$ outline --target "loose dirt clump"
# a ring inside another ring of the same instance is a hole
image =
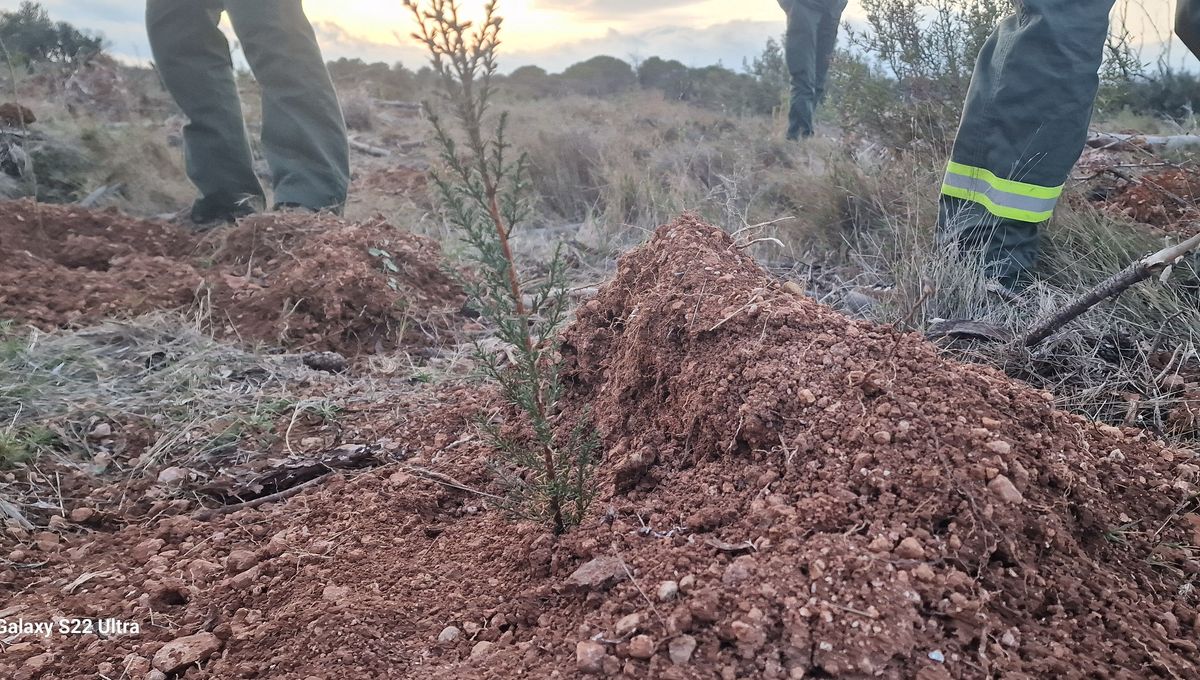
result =
[[[0,272],[0,316],[46,329],[195,305],[221,335],[306,350],[335,350],[352,356],[397,347],[434,345],[455,326],[464,299],[457,285],[441,268],[441,252],[434,242],[395,228],[378,219],[357,224],[312,214],[273,214],[248,219],[200,238],[178,225],[127,218],[114,211],[94,212],[72,208],[12,202],[0,204],[0,245],[7,264]]]
[[[259,216],[240,221],[233,229],[213,235],[217,247],[212,259],[225,271],[224,282],[231,292],[221,305],[237,333],[270,340],[291,348],[330,349],[350,354],[373,353],[403,343],[434,346],[460,316],[464,298],[456,282],[443,269],[440,249],[430,240],[393,227],[380,218],[355,224],[324,215],[292,214]]]
[[[0,269],[0,318],[17,320],[43,329],[95,321],[110,316],[132,316],[159,309],[169,309],[190,305],[206,278],[186,259],[194,244],[190,236],[175,226],[130,219],[114,211],[92,212],[20,201],[0,203],[0,250],[6,263]]]
[[[1125,216],[1138,222],[1155,226],[1168,232],[1189,236],[1196,232],[1191,222],[1195,215],[1194,206],[1200,197],[1200,177],[1194,171],[1183,168],[1172,168],[1146,174],[1132,182],[1125,180],[1109,200],[1110,206]]]
[[[9,609],[29,619],[58,612],[152,622],[136,637],[33,640],[0,656],[0,667],[51,679],[100,672],[143,678],[165,649],[200,649],[197,664],[182,677],[477,678],[622,676],[666,678],[813,677],[968,678],[1196,677],[1198,669],[1196,486],[1196,456],[1150,441],[1140,432],[1101,426],[1054,409],[1048,395],[1015,383],[994,370],[948,362],[918,336],[851,320],[778,286],[721,231],[685,216],[622,259],[616,278],[582,308],[566,339],[564,420],[588,413],[607,443],[599,497],[584,525],[556,540],[540,524],[512,521],[491,503],[490,451],[477,439],[476,418],[496,404],[469,388],[388,403],[389,439],[413,444],[404,461],[349,478],[336,477],[287,501],[202,522],[188,515],[165,516],[17,550],[10,561],[46,565],[3,573],[16,587]]]

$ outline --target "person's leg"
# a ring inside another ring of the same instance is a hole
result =
[[[1175,33],[1196,57],[1200,57],[1200,1],[1194,0],[1178,0],[1175,21]]]
[[[828,75],[836,48],[841,18],[847,4],[847,0],[826,0],[827,5],[819,26],[817,40],[815,98],[815,105],[819,105],[823,101],[826,91]]]
[[[183,131],[187,173],[202,195],[193,208],[193,219],[207,221],[249,213],[263,201],[263,190],[253,170],[252,154],[246,133],[228,43],[217,25],[222,11],[220,0],[147,0],[146,23],[153,57],[164,85],[189,120]]]
[[[349,155],[347,134],[341,109],[312,27],[303,10],[301,0],[226,0],[226,7],[251,68],[262,89],[263,115],[262,146],[273,175],[275,203],[339,212],[345,204],[349,182]]]
[[[817,85],[817,39],[822,13],[820,6],[821,0],[792,0],[787,8],[788,19],[785,40],[785,56],[791,80],[791,93],[787,139],[797,139],[802,136],[807,137],[813,134],[813,109],[815,105]]]
[[[1084,145],[1096,94],[1112,0],[1022,0],[1017,13],[1003,20],[980,52],[942,190],[940,226],[944,233],[953,234],[967,251],[981,254],[991,275],[1010,288],[1019,288],[1027,283],[1038,254],[1038,225],[1050,218],[1067,177]]]

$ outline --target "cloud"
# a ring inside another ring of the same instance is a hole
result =
[[[515,50],[501,57],[507,68],[528,64],[536,64],[552,71],[560,71],[571,64],[599,54],[605,54],[628,60],[632,58],[643,59],[653,56],[677,60],[689,66],[703,66],[719,63],[738,70],[744,60],[760,53],[767,39],[778,34],[780,29],[777,22],[732,21],[701,28],[677,25],[656,26],[640,31],[626,32],[610,29],[604,36],[537,50]]]
[[[554,1],[543,0],[535,4],[540,8],[577,14],[583,18],[596,19],[625,20],[633,16],[659,13],[663,10],[697,4],[696,0],[552,0]]]

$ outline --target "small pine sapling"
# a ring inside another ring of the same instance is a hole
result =
[[[419,25],[414,37],[427,48],[445,106],[451,111],[458,130],[456,135],[427,102],[425,111],[432,124],[443,168],[432,176],[448,221],[459,231],[470,248],[468,258],[478,265],[478,279],[463,281],[468,296],[500,340],[513,346],[513,366],[504,365],[494,354],[477,347],[476,355],[485,374],[499,385],[503,397],[525,420],[512,428],[491,420],[483,424],[483,430],[509,463],[509,473],[499,468],[509,490],[510,509],[516,513],[549,521],[557,534],[581,522],[594,495],[594,474],[600,442],[586,417],[564,434],[554,416],[562,393],[558,332],[566,319],[569,302],[564,261],[557,249],[544,278],[536,284],[523,283],[511,246],[512,233],[529,217],[527,157],[513,152],[506,138],[507,116],[501,113],[493,126],[489,117],[501,23],[494,1],[485,5],[483,22],[476,24],[460,17],[458,0],[404,0]]]

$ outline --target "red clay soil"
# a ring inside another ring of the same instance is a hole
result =
[[[1200,198],[1200,176],[1195,171],[1182,168],[1172,168],[1145,174],[1135,182],[1127,182],[1109,201],[1110,206],[1130,219],[1187,237],[1195,233],[1195,212],[1193,207]]]
[[[353,225],[328,216],[296,214],[256,216],[198,238],[178,225],[132,219],[113,211],[98,212],[21,202],[0,203],[0,252],[6,265],[0,268],[0,316],[46,329],[88,323],[112,316],[131,316],[155,310],[192,307],[206,314],[219,334],[306,350],[333,350],[352,355],[400,346],[433,344],[451,326],[464,300],[455,282],[441,270],[441,252],[435,242],[392,227],[381,219]],[[387,252],[396,272],[386,271],[383,257],[371,255],[371,248]]]
[[[149,677],[151,663],[174,673],[180,658],[197,662],[177,673],[185,678],[569,678],[594,674],[641,678],[1091,678],[1200,678],[1196,494],[1197,457],[1150,440],[1140,432],[1101,426],[1055,410],[1047,395],[1010,381],[994,370],[948,362],[921,338],[850,319],[780,288],[720,231],[685,216],[622,259],[616,279],[582,308],[566,339],[566,424],[589,411],[607,444],[599,497],[583,525],[557,540],[534,524],[512,522],[465,486],[496,493],[472,422],[485,397],[464,389],[420,404],[396,405],[402,436],[422,445],[409,463],[455,478],[432,483],[424,473],[395,465],[331,482],[286,501],[204,523],[184,514],[85,531],[8,557],[15,562],[47,564],[1,574],[15,586],[4,607],[8,617],[96,616],[139,621],[139,636],[22,638],[0,656],[0,677]]]

